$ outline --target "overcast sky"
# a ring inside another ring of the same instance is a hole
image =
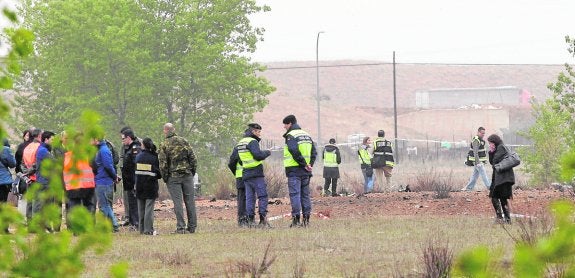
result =
[[[564,36],[575,37],[575,0],[485,0],[479,1],[455,0],[257,0],[258,4],[271,6],[272,11],[252,16],[252,23],[256,26],[265,28],[264,41],[259,43],[257,51],[252,57],[259,62],[284,61],[316,61],[316,39],[318,31],[324,31],[319,40],[319,60],[367,60],[392,61],[392,52],[396,51],[396,62],[445,63],[534,64],[554,64],[573,63],[575,59],[568,54]]]

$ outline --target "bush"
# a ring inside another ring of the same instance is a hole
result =
[[[451,197],[449,195],[452,190],[452,177],[453,171],[451,171],[448,177],[442,178],[437,182],[436,181],[433,185],[433,189],[435,193],[435,198],[439,199],[443,199]]]
[[[442,277],[449,277],[449,273],[453,262],[453,251],[449,248],[449,244],[447,240],[441,241],[438,239],[429,239],[426,244],[423,248],[423,254],[422,259],[425,270],[423,277],[429,278]]]
[[[572,235],[575,234],[575,224],[572,217],[574,212],[573,205],[564,201],[555,203],[551,206],[555,217],[555,227],[550,234],[538,238],[535,242],[531,243],[524,241],[519,242],[515,245],[514,256],[511,275],[515,277],[575,277],[575,242]],[[492,277],[501,276],[501,272],[498,269],[497,261],[501,261],[501,254],[491,254],[487,246],[480,246],[464,253],[457,259],[451,275],[458,277]]]
[[[288,193],[287,176],[286,178],[284,167],[279,165],[275,163],[266,163],[264,166],[264,170],[265,180],[267,187],[268,198],[283,198],[288,196],[289,192]]]
[[[428,191],[435,191],[436,187],[440,180],[440,173],[433,167],[429,167],[431,168],[426,168],[419,172],[415,177],[414,186],[410,189],[415,192]]]

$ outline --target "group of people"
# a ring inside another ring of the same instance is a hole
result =
[[[66,213],[78,206],[83,206],[89,211],[95,214],[96,206],[111,221],[114,233],[118,231],[120,226],[113,212],[113,195],[117,184],[122,180],[127,220],[125,224],[142,234],[155,235],[154,224],[154,205],[158,195],[159,185],[157,181],[161,178],[165,181],[173,201],[177,222],[175,234],[195,233],[197,222],[194,195],[193,177],[196,171],[196,159],[191,145],[182,137],[176,135],[173,124],[167,123],[162,127],[165,138],[159,149],[150,138],[138,139],[131,128],[125,127],[120,132],[123,145],[121,172],[121,177],[117,174],[116,165],[115,150],[112,144],[103,138],[92,138],[90,143],[97,148],[95,156],[90,160],[75,160],[71,150],[66,149],[68,139],[65,133],[60,134],[62,144],[55,148],[51,145],[56,133],[39,129],[26,130],[23,134],[23,141],[12,156],[8,140],[4,138],[4,145],[0,158],[0,201],[5,202],[14,182],[9,168],[15,169],[21,195],[28,186],[35,184],[39,186],[38,192],[27,205],[26,216],[28,221],[47,204],[52,203],[61,206],[62,201],[55,198],[40,198],[40,194],[48,190],[50,185],[50,180],[55,175],[49,175],[41,166],[46,159],[62,163],[62,173],[61,177],[65,192]],[[58,231],[61,223],[44,223],[44,227],[49,231]],[[182,202],[186,206],[187,222],[184,218]]]
[[[510,150],[503,142],[500,136],[493,134],[487,138],[488,150],[484,138],[486,132],[484,127],[479,127],[476,134],[472,139],[466,162],[465,164],[473,167],[473,173],[468,183],[461,191],[472,191],[480,175],[488,191],[496,216],[497,223],[511,223],[510,205],[509,200],[512,199],[512,187],[515,183],[515,177],[513,168],[503,169],[500,167],[496,167],[504,158],[510,154]],[[485,165],[488,160],[492,167],[492,176],[489,180],[485,169]]]
[[[243,227],[271,227],[266,217],[267,213],[268,194],[264,177],[263,162],[272,153],[268,150],[261,150],[259,146],[262,128],[258,123],[251,123],[245,131],[242,138],[233,149],[227,165],[236,178],[238,217],[238,226]],[[282,120],[286,132],[283,136],[285,140],[285,145],[283,151],[285,172],[287,176],[292,219],[290,227],[305,227],[309,225],[312,208],[310,190],[309,186],[313,168],[317,155],[316,147],[310,135],[300,127],[294,115],[288,115]],[[255,201],[257,197],[258,204],[259,223],[255,224]]]
[[[66,211],[81,205],[93,213],[97,206],[102,213],[110,219],[114,231],[118,231],[120,226],[113,212],[112,203],[116,184],[122,181],[126,220],[124,224],[145,235],[155,235],[154,224],[154,205],[158,195],[160,177],[164,180],[174,204],[174,210],[177,221],[175,234],[195,233],[197,226],[193,179],[197,164],[193,149],[186,139],[177,135],[173,124],[167,123],[163,126],[164,140],[159,149],[150,138],[139,139],[131,128],[125,127],[120,132],[123,145],[121,172],[121,178],[116,171],[115,150],[112,144],[103,138],[92,138],[92,144],[98,149],[92,161],[77,161],[72,158],[72,152],[66,149],[66,133],[61,134],[62,145],[56,149],[51,146],[56,133],[36,129],[28,130],[23,133],[24,141],[17,147],[16,154],[12,155],[8,141],[4,139],[3,149],[0,155],[0,202],[6,202],[13,182],[9,169],[14,168],[20,181],[39,184],[39,193],[47,190],[50,185],[50,176],[39,166],[46,160],[62,161],[63,165],[62,179],[66,195]],[[259,144],[262,134],[262,126],[252,122],[244,132],[243,138],[234,146],[227,166],[236,177],[237,201],[237,219],[239,227],[270,227],[267,217],[268,196],[263,165],[264,160],[271,155],[270,150],[262,150]],[[310,135],[300,127],[294,114],[283,118],[285,145],[283,151],[283,162],[287,178],[291,208],[291,227],[307,227],[310,221],[311,209],[310,180],[317,155],[316,146]],[[510,152],[497,134],[488,136],[488,150],[484,139],[485,129],[481,126],[472,140],[466,164],[474,167],[473,174],[463,191],[471,191],[480,175],[488,189],[498,222],[511,223],[509,201],[512,197],[512,186],[515,182],[513,168],[502,170],[495,167]],[[378,130],[378,138],[365,137],[358,151],[359,159],[364,180],[364,193],[393,191],[391,180],[394,163],[392,143],[386,139],[384,130]],[[322,153],[324,164],[324,195],[337,197],[337,183],[341,158],[335,139],[331,138]],[[27,205],[26,216],[28,220],[48,203],[61,204],[61,200],[35,198]],[[488,160],[493,167],[492,179],[488,180],[484,165]],[[57,231],[61,223],[46,223],[45,229]],[[259,221],[256,225],[255,208],[257,198]],[[374,181],[379,182],[374,190]],[[187,219],[184,218],[184,206]]]
[[[379,130],[377,138],[372,142],[371,137],[364,137],[361,145],[359,146],[358,153],[361,171],[364,178],[364,194],[368,194],[372,192],[389,192],[394,190],[391,180],[393,167],[395,166],[392,142],[386,139],[384,130]],[[323,157],[324,167],[323,176],[325,180],[323,191],[324,196],[339,196],[337,192],[337,182],[340,176],[339,169],[339,164],[341,164],[341,155],[335,139],[331,138],[323,150]],[[374,189],[374,184],[377,180],[377,188]],[[385,185],[382,181],[385,180]]]

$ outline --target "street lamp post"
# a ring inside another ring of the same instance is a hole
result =
[[[320,93],[319,72],[319,38],[321,33],[324,33],[324,31],[320,31],[317,33],[316,46],[316,93],[317,115],[317,130],[318,138],[317,140],[318,146],[321,145],[321,141],[320,110]]]

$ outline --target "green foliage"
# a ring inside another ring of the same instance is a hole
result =
[[[0,34],[1,37],[7,42],[10,49],[6,57],[3,57],[3,65],[0,69],[0,90],[7,89],[12,89],[13,85],[13,78],[20,74],[21,69],[20,64],[21,60],[31,54],[33,50],[32,43],[34,37],[32,33],[26,29],[22,28],[11,28],[4,28]],[[6,136],[5,131],[2,125],[3,121],[9,115],[9,108],[0,97],[0,121],[0,139]],[[4,7],[1,14],[13,24],[17,24],[18,22],[16,13]]]
[[[554,109],[558,102],[553,99],[549,99],[541,104],[533,103],[533,111],[536,121],[523,135],[529,138],[533,141],[533,147],[520,147],[518,151],[521,156],[522,161],[525,165],[525,172],[532,174],[532,183],[537,184],[543,184],[547,185],[560,179],[560,166],[559,159],[565,153],[568,148],[567,139],[570,133],[567,124],[569,115]]]
[[[67,225],[68,229],[60,231],[61,221],[61,206],[58,200],[64,200],[64,192],[61,178],[62,172],[62,157],[52,161],[47,160],[42,163],[42,173],[49,175],[50,183],[48,189],[43,190],[35,183],[26,194],[26,199],[30,201],[39,202],[43,204],[41,211],[33,216],[27,225],[21,214],[9,205],[4,205],[0,211],[0,228],[4,229],[10,226],[14,232],[0,237],[0,273],[12,276],[37,277],[79,277],[85,266],[81,255],[92,249],[98,254],[102,254],[112,243],[112,229],[110,221],[100,214],[94,215],[82,207],[77,207],[71,210],[67,217]],[[95,147],[91,145],[91,139],[101,137],[103,133],[99,125],[100,117],[93,112],[88,111],[76,122],[76,126],[69,126],[66,130],[66,150],[72,152],[72,161],[87,160],[95,155]],[[124,266],[116,266],[116,277],[125,277]],[[61,139],[53,147],[63,147]]]
[[[11,227],[14,232],[0,236],[0,276],[15,277],[75,277],[80,276],[84,266],[81,255],[92,248],[100,254],[111,245],[111,226],[108,220],[99,214],[95,217],[83,207],[72,210],[69,215],[68,220],[69,229],[56,233],[52,231],[59,231],[61,223],[61,206],[59,200],[63,200],[63,185],[61,180],[62,170],[62,161],[46,161],[41,165],[42,172],[50,178],[49,190],[40,190],[36,183],[26,194],[26,199],[44,203],[40,212],[34,215],[29,223],[25,224],[25,219],[15,208],[5,203],[0,204],[0,232],[5,233]],[[20,59],[32,53],[32,42],[34,38],[31,32],[25,29],[5,29],[2,34],[8,36],[12,47],[5,61],[5,65],[0,74],[0,88],[7,89],[12,88],[12,78],[20,73]],[[88,112],[77,122],[81,125],[78,129],[70,127],[68,132],[78,139],[78,144],[72,144],[68,146],[78,158],[93,157],[94,151],[89,142],[91,137],[102,133],[96,114]],[[17,14],[5,9],[2,14],[14,23],[17,19]],[[4,119],[8,111],[6,106],[0,99],[0,120]],[[4,130],[0,125],[0,139],[4,134]]]
[[[531,139],[535,143],[532,149],[524,148],[519,151],[526,166],[525,168],[526,172],[531,173],[535,183],[549,184],[564,179],[570,180],[575,172],[575,167],[570,169],[569,163],[574,155],[568,153],[575,153],[575,137],[573,133],[575,129],[575,72],[572,67],[566,63],[565,66],[566,71],[559,74],[556,82],[548,85],[548,88],[553,92],[553,96],[544,103],[540,104],[534,104],[533,109],[536,120],[535,124],[523,135]],[[566,37],[569,53],[575,57],[575,40]],[[567,164],[561,167],[561,161]]]
[[[559,267],[564,275],[564,277],[575,277],[575,239],[573,235],[575,232],[575,224],[573,220],[573,215],[574,211],[573,204],[564,201],[555,203],[551,206],[555,216],[555,230],[548,236],[540,238],[535,244],[530,244],[526,242],[521,242],[516,245],[514,254],[513,265],[513,277],[545,277],[545,272],[554,267]],[[461,255],[457,260],[452,273],[457,277],[495,277],[504,276],[505,273],[497,270],[497,261],[501,259],[501,255],[495,254],[489,251],[488,247],[482,246],[476,248]]]
[[[199,159],[202,178],[209,182],[206,171],[214,171],[221,158],[228,155],[230,147],[256,112],[261,110],[267,102],[266,97],[273,90],[268,81],[256,75],[263,67],[250,61],[245,54],[255,51],[256,42],[261,39],[263,29],[253,27],[247,16],[269,9],[257,5],[255,0],[166,1],[146,0],[110,0],[94,1],[72,0],[54,0],[48,5],[28,0],[23,3],[23,13],[27,26],[37,35],[36,46],[37,54],[25,67],[27,75],[18,82],[19,94],[15,99],[20,125],[41,127],[58,131],[85,108],[93,109],[103,115],[103,126],[107,134],[116,134],[125,125],[131,126],[139,137],[150,137],[159,143],[162,138],[161,130],[164,123],[171,122],[175,124],[178,134],[187,138],[193,145]]]

